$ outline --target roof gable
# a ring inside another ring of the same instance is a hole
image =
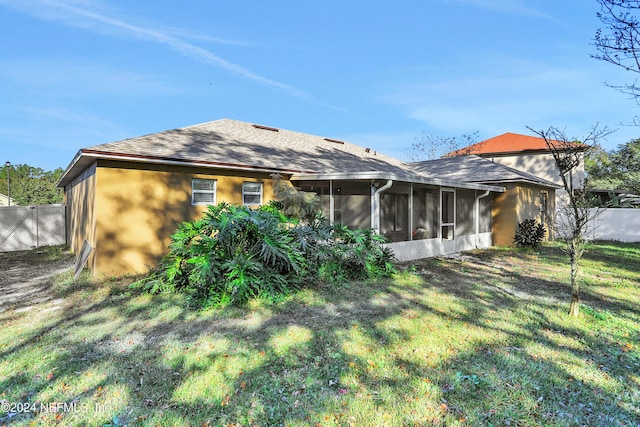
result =
[[[510,182],[524,182],[549,187],[558,188],[559,186],[552,182],[522,171],[515,169],[506,166],[475,155],[460,156],[420,162],[410,163],[414,170],[422,175],[466,182],[490,184],[496,184]]]
[[[475,155],[504,154],[517,153],[535,151],[542,151],[549,152],[549,149],[544,139],[540,137],[511,133],[504,133],[504,134],[491,138],[452,152],[446,155],[447,157],[465,155],[471,154]],[[583,145],[580,143],[576,143],[576,146]]]

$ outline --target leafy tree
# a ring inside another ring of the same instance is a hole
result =
[[[580,165],[585,152],[593,149],[599,139],[610,132],[605,128],[599,131],[595,126],[581,143],[567,137],[564,132],[554,127],[547,129],[538,131],[528,128],[545,140],[546,144],[553,156],[556,166],[559,171],[566,194],[565,199],[560,201],[557,207],[556,218],[553,225],[557,236],[563,243],[564,252],[569,256],[570,266],[571,300],[569,314],[573,316],[578,316],[580,311],[580,297],[581,287],[577,279],[579,267],[579,262],[584,253],[585,237],[588,228],[602,211],[595,207],[594,201],[586,192],[588,182],[584,181],[581,188],[576,188],[571,177],[574,169]]]
[[[614,167],[611,160],[610,153],[600,146],[595,146],[585,157],[585,171],[588,177],[591,189],[606,190],[614,190],[620,187],[620,179],[616,176]]]
[[[409,161],[419,161],[432,160],[445,157],[451,152],[459,151],[458,155],[470,154],[463,149],[476,143],[478,138],[478,130],[470,134],[463,134],[460,138],[452,137],[444,137],[425,132],[412,143],[407,156]]]
[[[11,198],[15,204],[23,206],[61,203],[63,200],[63,191],[55,187],[64,172],[62,168],[58,168],[53,171],[48,171],[24,164],[18,165],[5,166],[0,174],[0,192],[6,193],[8,189],[7,180],[8,179],[7,172],[9,173],[11,192]]]
[[[618,147],[618,150],[611,154],[612,163],[615,165],[616,170],[619,175],[622,182],[620,188],[635,194],[640,194],[640,139],[636,139]]]
[[[640,194],[640,139],[636,139],[623,144],[619,145],[617,149],[608,152],[599,147],[596,148],[590,152],[585,162],[585,168],[588,174],[590,181],[590,187],[594,189],[615,190],[620,190],[634,194]]]
[[[640,73],[640,0],[597,0],[600,5],[600,11],[596,14],[605,27],[597,30],[595,37],[595,44],[598,54],[592,56],[597,59],[613,64],[626,70],[636,73]],[[614,87],[637,98],[640,94],[640,87],[635,83]]]

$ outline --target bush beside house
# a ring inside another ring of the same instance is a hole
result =
[[[250,298],[276,298],[313,283],[363,279],[388,276],[395,271],[392,252],[381,245],[385,239],[369,230],[352,230],[344,226],[332,226],[323,218],[319,217],[307,224],[285,216],[278,202],[256,209],[224,203],[209,207],[202,219],[181,224],[177,232],[173,235],[169,253],[149,276],[133,285],[152,293],[163,292],[182,292],[188,294],[193,304],[204,307],[246,302]]]

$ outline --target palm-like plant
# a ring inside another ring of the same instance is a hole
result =
[[[358,279],[389,274],[394,271],[391,262],[392,254],[380,246],[382,238],[371,231],[351,230],[343,226],[330,226],[326,220],[319,217],[303,222],[289,219],[274,203],[258,210],[222,203],[216,206],[210,206],[201,220],[182,224],[173,236],[169,254],[162,261],[160,267],[147,278],[134,284],[150,292],[173,291],[185,292],[199,305],[215,305],[226,302],[241,303],[250,298],[261,296],[272,297],[290,292],[308,282]]]

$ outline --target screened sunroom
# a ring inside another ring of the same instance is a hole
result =
[[[389,247],[393,249],[398,259],[403,261],[492,246],[492,194],[503,192],[505,188],[471,183],[463,183],[416,176],[401,176],[380,172],[345,174],[303,174],[291,176],[292,184],[304,191],[314,192],[321,198],[324,215],[333,223],[340,223],[352,228],[371,228],[387,238]]]

